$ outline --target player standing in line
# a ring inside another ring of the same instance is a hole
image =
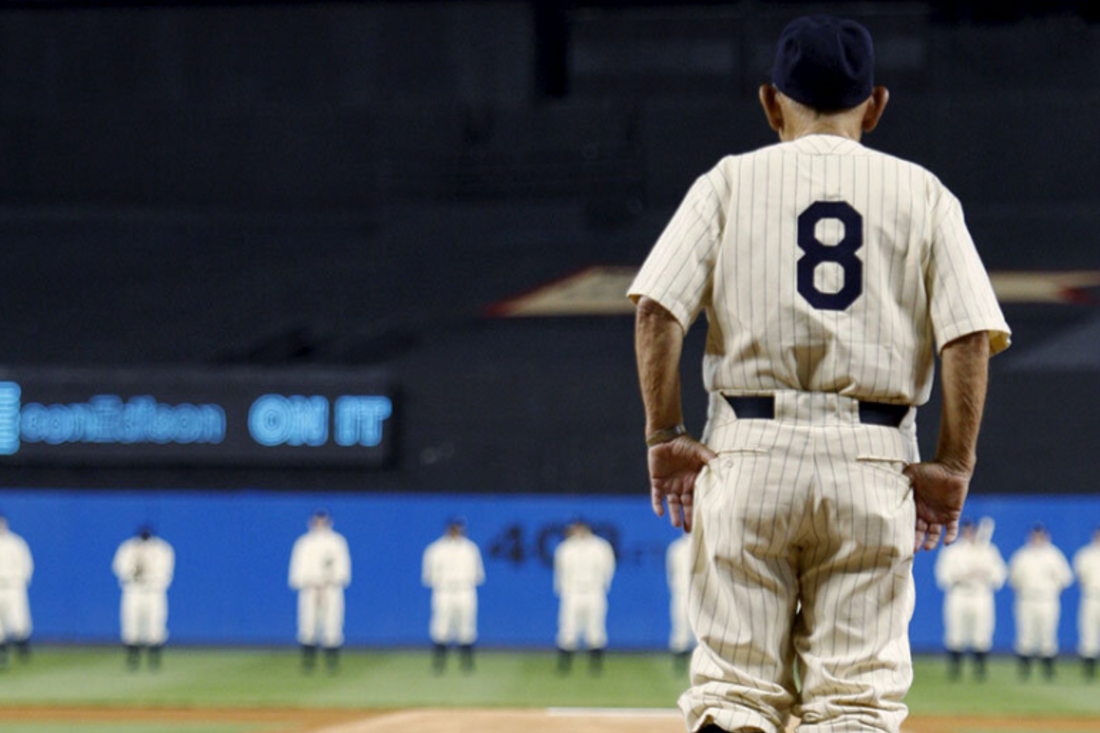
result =
[[[653,511],[691,532],[692,575],[688,614],[699,645],[692,658],[691,687],[680,699],[690,730],[780,732],[792,711],[801,718],[800,731],[897,732],[908,711],[902,701],[913,679],[907,627],[915,603],[911,571],[915,548],[953,542],[976,459],[976,443],[985,398],[989,355],[1008,347],[1010,334],[955,197],[928,170],[860,145],[861,135],[875,128],[889,99],[885,87],[874,87],[871,34],[857,22],[819,16],[798,18],[782,31],[771,83],[760,87],[760,103],[781,144],[724,159],[695,182],[628,292],[637,304],[636,347],[645,414]],[[679,367],[684,334],[704,309],[709,323],[703,374],[711,402],[703,443],[693,439],[682,424]],[[918,463],[914,409],[929,398],[936,352],[943,362],[943,425],[934,461]],[[795,658],[802,684],[795,686]]]
[[[694,644],[694,640],[687,616],[687,598],[691,575],[691,558],[688,538],[685,534],[671,543],[666,552],[666,571],[670,596],[670,615],[671,627],[669,647],[674,659],[674,664],[677,670],[685,670]]]
[[[1026,680],[1030,675],[1032,658],[1037,656],[1042,659],[1045,676],[1049,679],[1053,678],[1055,661],[1058,650],[1058,627],[1060,615],[1060,594],[1073,583],[1073,573],[1064,554],[1050,542],[1050,537],[1044,525],[1037,523],[1031,529],[1027,543],[1013,554],[1010,560],[1008,582],[1016,594],[1015,612],[1016,624],[1016,651],[1020,661],[1020,676]]]
[[[127,649],[127,666],[134,671],[140,666],[141,649],[146,648],[149,668],[155,670],[160,667],[162,651],[168,635],[166,626],[168,614],[167,591],[174,577],[175,554],[170,544],[155,535],[150,527],[142,526],[135,536],[123,542],[117,550],[111,566],[122,588],[120,613],[121,639]]]
[[[603,655],[607,644],[606,618],[608,605],[607,600],[616,567],[614,552],[610,543],[592,532],[590,526],[582,520],[576,520],[566,529],[566,537],[554,551],[554,589],[560,600],[557,644],[559,651],[559,671],[564,674],[571,669],[572,659],[582,635],[590,656],[590,671],[598,675],[602,670]]]
[[[427,547],[422,558],[422,583],[432,590],[431,602],[430,637],[433,643],[433,670],[437,675],[445,670],[448,645],[454,643],[459,646],[462,667],[465,672],[473,672],[474,664],[473,646],[477,637],[477,587],[485,582],[484,568],[480,551],[476,544],[466,537],[466,524],[463,518],[453,518],[448,522],[445,534]]]
[[[1007,569],[999,551],[991,542],[991,532],[980,534],[971,519],[964,519],[961,524],[961,536],[960,541],[940,551],[935,564],[935,576],[939,587],[945,591],[944,613],[945,643],[950,658],[949,675],[953,680],[960,676],[963,654],[968,650],[973,652],[975,664],[975,677],[984,681],[986,671],[985,660],[992,643],[995,624],[994,593],[1003,587],[1007,574]]]
[[[1081,588],[1081,595],[1078,620],[1079,640],[1079,653],[1083,660],[1085,676],[1089,679],[1095,678],[1098,658],[1100,654],[1100,525],[1093,531],[1091,543],[1077,551],[1073,560],[1073,566]]]
[[[326,668],[333,673],[337,671],[339,663],[339,652],[344,640],[343,631],[345,610],[344,589],[351,583],[351,561],[347,542],[343,535],[333,530],[332,516],[326,510],[317,510],[308,520],[308,532],[297,539],[292,549],[288,578],[289,587],[298,592],[298,627],[297,638],[302,650],[302,669],[308,673],[315,669],[318,646],[324,647]]]
[[[10,531],[7,518],[0,513],[0,669],[6,668],[8,661],[8,645],[13,642],[22,661],[28,660],[30,651],[29,642],[32,626],[27,591],[33,575],[34,567],[32,556],[28,546],[22,537]]]

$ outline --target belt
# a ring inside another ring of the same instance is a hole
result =
[[[858,401],[860,423],[871,425],[877,425],[898,428],[908,413],[909,406],[866,401]],[[774,395],[750,396],[724,396],[738,419],[775,419],[775,399]]]

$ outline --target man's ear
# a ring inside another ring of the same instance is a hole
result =
[[[778,91],[772,84],[762,84],[759,89],[759,99],[770,128],[777,133],[781,131],[783,124],[783,112],[778,100]]]
[[[873,90],[862,121],[862,130],[868,133],[873,131],[878,125],[890,98],[889,90],[883,86],[876,86]]]

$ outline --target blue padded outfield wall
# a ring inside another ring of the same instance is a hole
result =
[[[350,542],[354,577],[347,596],[346,638],[351,645],[426,645],[429,595],[420,585],[420,560],[422,549],[440,533],[447,517],[458,513],[468,518],[471,538],[483,548],[488,580],[480,595],[480,633],[484,645],[511,647],[552,647],[558,609],[552,591],[550,557],[564,522],[580,514],[613,540],[621,559],[610,597],[608,625],[612,648],[664,648],[668,632],[668,600],[664,572],[664,549],[676,533],[651,514],[646,497],[568,496],[563,497],[399,495],[158,492],[115,493],[20,490],[0,493],[0,508],[32,547],[37,567],[31,591],[32,610],[38,639],[71,642],[110,642],[117,638],[118,588],[109,568],[114,550],[141,523],[149,520],[177,551],[177,574],[170,592],[169,627],[173,643],[293,644],[295,625],[295,597],[285,584],[290,548],[313,508],[327,507]],[[1046,497],[972,497],[968,513],[997,519],[995,542],[1006,558],[1024,541],[1028,527],[1038,519],[1049,525],[1055,542],[1071,558],[1100,520],[1100,497]],[[916,564],[917,612],[911,627],[914,648],[932,651],[940,647],[942,597],[931,576],[935,554],[922,553]],[[1012,639],[1012,593],[1007,588],[998,595],[997,650],[1009,651]],[[1064,652],[1076,648],[1077,588],[1063,595],[1061,638]]]

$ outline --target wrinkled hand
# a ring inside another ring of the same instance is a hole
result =
[[[916,509],[916,519],[914,551],[935,549],[942,535],[945,545],[953,544],[958,534],[959,523],[967,494],[971,475],[969,471],[952,468],[943,463],[933,461],[910,465],[904,472],[913,487]]]
[[[650,447],[648,453],[648,463],[650,479],[652,508],[659,518],[665,515],[665,502],[667,501],[670,521],[673,527],[681,528],[690,533],[693,522],[693,497],[696,478],[702,469],[716,454],[704,445],[687,435],[681,435],[673,440]]]

